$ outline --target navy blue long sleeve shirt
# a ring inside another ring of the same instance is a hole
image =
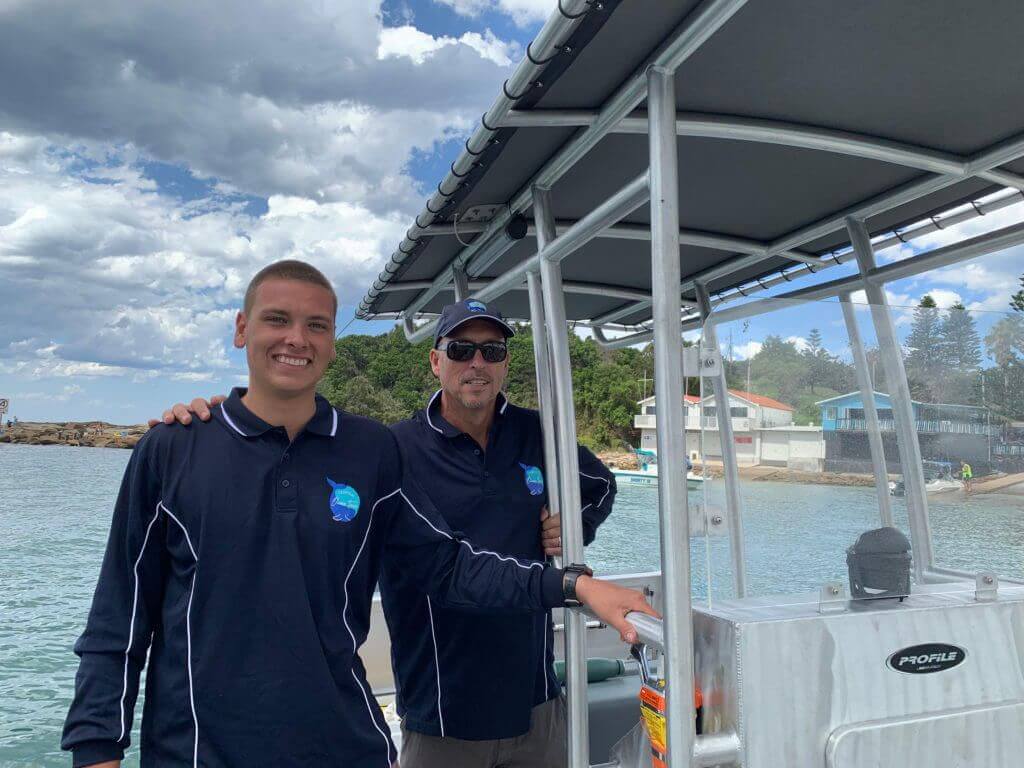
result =
[[[549,614],[529,615],[459,610],[439,603],[386,564],[381,575],[382,602],[390,630],[399,712],[407,729],[421,733],[471,740],[510,738],[529,731],[531,708],[558,695],[560,688],[553,670],[553,633]],[[482,547],[536,562],[544,557],[540,539],[541,509],[548,501],[540,417],[536,411],[516,407],[500,395],[486,450],[441,417],[439,392],[424,410],[391,427],[406,457],[406,472],[416,480],[451,527]],[[579,447],[579,457],[584,541],[591,544],[598,526],[610,513],[616,490],[614,476],[588,449]]]
[[[137,446],[125,473],[87,626],[74,649],[81,659],[62,746],[73,751],[75,767],[121,758],[129,740],[140,673],[148,659],[141,741],[142,766],[327,766],[389,768],[397,757],[357,652],[367,635],[372,597],[381,566],[417,584],[439,604],[455,608],[485,605],[510,611],[539,612],[562,601],[561,573],[538,563],[513,560],[482,551],[452,533],[404,470],[395,438],[383,425],[338,411],[318,396],[315,416],[291,443],[284,429],[268,425],[245,408],[237,389],[208,423],[154,428]]]

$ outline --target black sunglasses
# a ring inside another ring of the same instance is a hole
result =
[[[458,362],[465,362],[471,360],[479,348],[484,360],[489,363],[497,363],[505,360],[508,352],[506,343],[497,341],[485,342],[479,344],[474,342],[461,340],[453,340],[436,347],[440,351],[444,351],[449,359]]]

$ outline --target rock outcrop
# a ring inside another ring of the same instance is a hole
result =
[[[76,422],[56,423],[20,422],[9,427],[4,426],[0,439],[0,443],[7,443],[41,445],[56,445],[119,448],[133,448],[138,441],[147,430],[146,425],[119,426],[100,422]]]

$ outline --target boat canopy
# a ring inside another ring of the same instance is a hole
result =
[[[493,104],[360,305],[359,318],[431,317],[461,289],[475,295],[503,275],[500,295],[487,295],[509,318],[529,317],[525,272],[509,275],[537,255],[530,188],[549,188],[559,236],[646,172],[649,164],[645,70],[663,60],[680,61],[674,81],[677,118],[682,305],[695,305],[694,278],[706,284],[715,304],[852,259],[845,217],[863,218],[878,248],[1020,200],[1024,177],[1024,58],[1018,54],[1024,7],[1018,0],[904,2],[819,0],[723,1],[562,0]],[[643,324],[651,319],[650,214],[645,196],[630,211],[565,257],[562,263],[567,319],[612,327]]]

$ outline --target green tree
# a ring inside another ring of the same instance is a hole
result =
[[[944,369],[941,379],[942,389],[937,393],[939,402],[976,403],[979,394],[978,379],[979,367],[982,359],[981,342],[973,316],[966,309],[963,304],[958,302],[949,309],[942,321],[939,331],[940,345],[938,350]]]
[[[907,351],[905,359],[905,366],[908,380],[913,396],[921,400],[935,400],[935,392],[941,391],[944,366],[941,353],[942,344],[940,312],[933,298],[926,294],[915,310],[910,333],[906,341]]]
[[[830,380],[835,359],[824,347],[820,330],[812,327],[807,339],[807,345],[801,354],[806,363],[805,381],[810,388],[811,394],[815,393],[816,387],[824,385]]]
[[[1013,310],[1024,313],[1024,276],[1020,276],[1019,281],[1022,288],[1012,295],[1011,294],[1010,305]]]

